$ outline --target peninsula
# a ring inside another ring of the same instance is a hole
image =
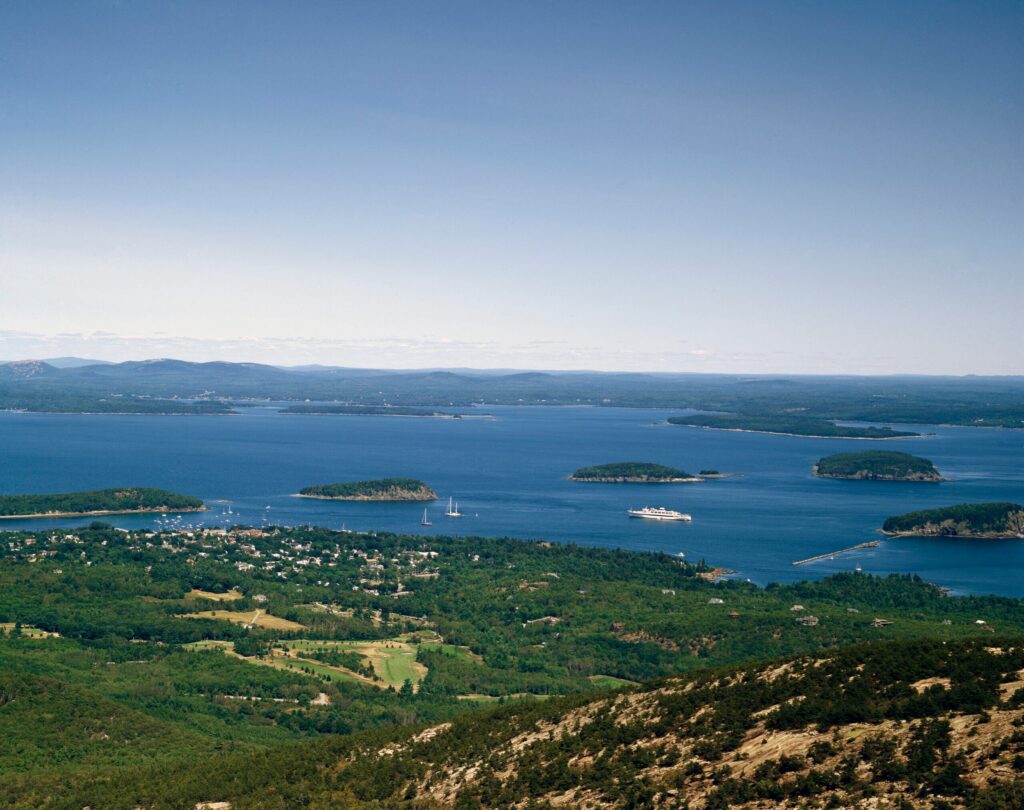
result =
[[[681,483],[702,481],[702,478],[672,467],[648,462],[620,462],[600,465],[578,469],[568,479],[575,481],[607,483]]]
[[[154,488],[125,487],[99,490],[52,494],[34,494],[0,495],[0,519],[63,517],[140,513],[185,512],[199,511],[206,508],[201,499]]]
[[[817,418],[770,415],[766,416],[751,416],[736,414],[694,414],[686,416],[670,417],[667,422],[674,425],[744,432],[754,432],[812,438],[828,438],[874,440],[916,437],[921,434],[911,432],[897,431],[887,427],[870,426],[866,427],[841,426],[830,420]]]
[[[881,532],[894,536],[924,536],[982,538],[994,539],[1024,537],[1024,506],[1015,503],[999,502],[993,503],[960,504],[941,508],[913,512],[886,519]]]
[[[366,405],[301,404],[288,406],[278,411],[283,414],[349,415],[362,416],[386,416],[425,417],[457,419],[462,417],[459,414],[434,410],[429,408],[406,406]]]
[[[896,481],[903,482],[940,482],[944,480],[932,462],[927,459],[900,452],[884,451],[869,451],[857,453],[834,454],[821,458],[812,469],[816,477],[849,480]]]
[[[298,497],[332,500],[361,501],[428,501],[437,499],[436,493],[421,480],[407,478],[389,478],[383,479],[337,483],[305,487],[298,493]]]

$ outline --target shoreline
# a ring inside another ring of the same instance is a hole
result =
[[[904,537],[955,539],[1010,540],[1019,540],[1024,539],[1024,535],[1013,533],[978,533],[956,534],[926,533],[922,531],[915,531],[895,532],[889,531],[879,528],[876,531],[887,537],[893,537],[897,538]]]
[[[949,479],[940,476],[933,478],[916,478],[908,477],[904,478],[888,476],[868,475],[869,476],[823,474],[818,472],[818,465],[812,466],[812,473],[814,477],[822,479],[853,481],[875,481],[905,483],[932,483],[937,484],[951,481]]]
[[[210,508],[204,505],[199,507],[175,509],[165,508],[115,510],[98,510],[83,512],[57,512],[11,515],[0,515],[0,520],[60,518],[67,517],[81,517],[142,514],[196,513],[206,511]]]
[[[289,411],[285,409],[281,409],[276,412],[281,415],[304,416],[346,416],[369,417],[405,418],[420,419],[440,419],[455,420],[465,418],[471,418],[456,414],[433,413],[415,414],[364,413],[333,412],[329,411]],[[481,415],[473,418],[494,418],[487,415]]]
[[[568,476],[566,480],[577,482],[592,483],[629,483],[652,484],[696,483],[705,481],[706,479],[702,477],[676,478],[666,479],[652,479],[636,477],[597,477],[593,478],[583,477]]]

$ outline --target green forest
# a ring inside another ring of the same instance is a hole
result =
[[[824,457],[818,461],[814,468],[814,474],[820,477],[860,480],[883,480],[929,482],[937,482],[943,480],[931,460],[905,453],[890,451],[868,451],[866,452],[835,454]]]
[[[99,512],[113,513],[141,511],[150,512],[179,511],[196,511],[203,508],[203,500],[157,488],[122,487],[99,490],[52,494],[0,495],[0,516],[7,517],[24,515],[67,514],[85,514]]]
[[[238,528],[201,531],[116,531],[100,522],[85,528],[5,533],[0,582],[0,806],[28,806],[73,784],[97,806],[114,806],[115,785],[134,785],[119,797],[149,795],[134,781],[139,773],[183,773],[182,782],[156,780],[170,791],[203,785],[196,762],[249,763],[253,774],[232,783],[241,794],[258,783],[265,767],[285,781],[294,751],[311,758],[349,744],[329,735],[371,732],[383,738],[493,707],[587,695],[609,684],[638,682],[794,655],[822,655],[854,643],[921,640],[963,642],[1024,635],[1024,604],[1002,597],[951,597],[918,578],[842,573],[822,581],[764,587],[716,577],[710,566],[664,555],[511,540],[351,533],[309,528]]]

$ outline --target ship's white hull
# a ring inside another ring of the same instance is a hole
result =
[[[687,514],[665,515],[645,513],[629,510],[628,513],[630,517],[649,520],[676,522],[688,522],[692,521],[692,517]]]

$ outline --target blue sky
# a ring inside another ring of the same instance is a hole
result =
[[[155,356],[404,367],[473,366],[768,372],[1024,373],[1019,324],[1024,280],[1024,6],[1019,3],[635,3],[0,2],[0,358],[76,353],[115,359]]]

